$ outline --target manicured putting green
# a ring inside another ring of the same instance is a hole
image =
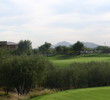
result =
[[[38,97],[31,99],[29,100],[110,100],[110,87],[101,87],[99,88],[91,88],[83,89],[69,90],[61,92],[53,93],[55,94],[46,95]]]

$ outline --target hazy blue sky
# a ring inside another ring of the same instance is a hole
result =
[[[106,41],[106,45],[110,46],[110,0],[0,0],[0,41],[5,40],[9,41],[18,42],[21,40],[27,39],[32,41],[33,43],[33,47],[37,47],[45,42],[50,42],[54,44],[58,42],[65,41],[72,43],[76,42],[77,40],[85,42],[94,42],[103,45]]]

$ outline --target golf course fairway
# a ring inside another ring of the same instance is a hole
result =
[[[35,98],[29,99],[32,100],[110,100],[110,87],[98,87],[96,88],[89,88],[83,89],[85,88],[81,89],[68,90],[60,92],[59,92],[52,94],[41,96]]]

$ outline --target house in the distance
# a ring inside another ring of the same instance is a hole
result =
[[[17,49],[18,45],[17,43],[4,41],[0,41],[0,48],[9,50],[13,50]]]

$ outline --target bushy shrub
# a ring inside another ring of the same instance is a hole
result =
[[[49,88],[57,88],[62,90],[65,89],[77,88],[90,87],[102,86],[106,86],[110,85],[110,63],[108,62],[91,62],[87,63],[74,63],[68,67],[60,68],[62,69],[56,68],[55,68],[52,70],[48,71],[48,72],[45,77],[44,86],[44,87]]]
[[[31,88],[35,87],[35,86],[40,84],[43,76],[42,75],[45,69],[49,66],[51,66],[49,62],[43,57],[36,57],[32,56],[34,57],[24,56],[21,56],[17,57],[13,57],[9,59],[5,59],[1,65],[0,70],[0,75],[1,85],[4,89],[7,95],[8,93],[11,89],[16,88],[18,95],[21,94],[27,94],[30,90]]]

